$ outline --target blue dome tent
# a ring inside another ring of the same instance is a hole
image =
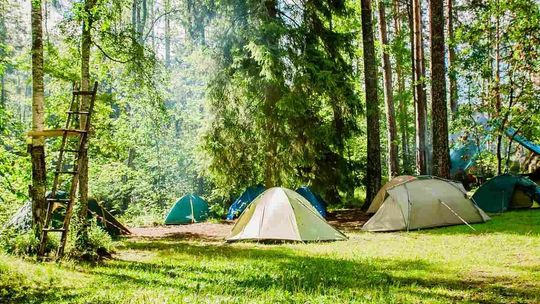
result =
[[[326,202],[318,195],[312,192],[310,188],[306,186],[303,186],[297,189],[296,188],[296,192],[303,196],[306,200],[310,202],[313,207],[319,212],[321,216],[326,217],[327,213],[326,206]]]
[[[248,187],[233,203],[230,207],[228,211],[227,220],[232,220],[238,217],[255,198],[265,191],[265,187],[259,184],[259,185]]]

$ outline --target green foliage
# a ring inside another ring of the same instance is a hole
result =
[[[357,127],[356,117],[361,109],[351,63],[354,56],[354,48],[351,44],[352,33],[349,28],[333,27],[333,23],[340,24],[347,17],[348,9],[343,3],[317,3],[309,1],[302,8],[291,2],[278,8],[276,3],[270,2],[264,5],[259,2],[228,1],[221,4],[218,19],[226,29],[219,38],[220,43],[216,51],[219,65],[209,88],[209,107],[212,117],[205,135],[204,149],[208,155],[208,174],[222,194],[234,193],[248,186],[261,182],[292,187],[307,183],[311,184],[333,202],[340,201],[340,193],[352,193],[357,185],[357,180],[351,169],[358,165],[345,154],[347,141],[355,134]]]
[[[77,224],[73,225],[70,231],[70,236],[65,251],[67,256],[79,260],[94,261],[98,261],[103,258],[102,255],[112,252],[114,248],[110,235],[100,227],[98,225],[95,219],[90,221],[90,222],[87,234],[87,239],[84,243],[84,249],[81,250],[80,246],[76,245],[81,243],[78,238],[82,237],[78,233]]]
[[[10,254],[21,256],[27,256],[36,254],[39,244],[39,240],[35,234],[32,230],[24,232],[17,231],[10,229],[2,229],[0,236],[0,249],[4,252]]]

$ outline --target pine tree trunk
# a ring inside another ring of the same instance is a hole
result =
[[[413,2],[412,8],[413,16],[414,55],[415,61],[414,67],[415,69],[414,81],[415,79],[415,110],[416,146],[416,173],[422,175],[427,173],[426,160],[426,107],[427,103],[426,99],[424,79],[425,79],[424,66],[424,58],[422,34],[422,22],[420,0],[412,0]]]
[[[495,30],[495,89],[495,102],[496,118],[500,120],[501,110],[501,103],[500,80],[500,23],[499,2],[497,1],[496,21]],[[502,132],[504,132],[504,126],[501,125],[499,134],[497,136],[496,154],[497,160],[497,175],[502,174],[502,141],[503,139]]]
[[[42,10],[42,5],[40,0],[31,1],[32,48],[32,131],[41,131],[45,129],[44,110],[44,93],[43,60],[43,47]],[[36,232],[40,232],[45,220],[46,207],[45,191],[46,193],[46,177],[45,154],[44,148],[45,140],[43,137],[34,137],[30,149],[32,164],[32,184],[30,194],[33,203],[32,208],[33,219],[36,230]]]
[[[275,112],[275,107],[281,96],[280,88],[270,80],[265,84],[264,101],[263,109],[266,117],[266,129],[268,135],[265,158],[265,185],[267,188],[279,186],[281,182],[276,166],[277,158],[277,143],[273,139],[278,137],[275,134],[277,130]],[[271,20],[277,18],[277,0],[265,0],[264,4],[267,11],[267,17]],[[280,38],[275,34],[269,32],[267,39],[273,43],[277,44]]]
[[[86,0],[84,7],[88,17],[83,22],[82,26],[81,49],[81,90],[86,91],[90,91],[90,55],[92,39],[91,34],[92,21],[93,21],[92,11],[96,0]],[[79,155],[80,160],[79,164],[79,201],[80,205],[79,214],[79,219],[82,224],[79,232],[80,236],[81,246],[86,246],[87,234],[87,223],[88,189],[88,147],[84,146]],[[88,95],[82,95],[80,107],[81,111],[89,111],[90,103],[90,99]],[[86,115],[80,115],[80,128],[83,130],[87,119]]]
[[[166,12],[165,19],[165,65],[167,68],[170,67],[170,39],[170,18],[168,13],[170,10],[170,0],[165,0],[165,14]]]
[[[399,174],[398,145],[397,135],[393,94],[393,86],[392,75],[388,45],[387,29],[384,2],[379,0],[379,30],[381,43],[383,47],[382,57],[383,67],[384,94],[386,110],[387,128],[387,135],[389,156],[388,157],[388,170],[389,178],[391,179]]]
[[[401,136],[402,158],[402,171],[405,173],[409,165],[409,143],[407,123],[407,119],[408,115],[407,110],[407,102],[404,97],[405,85],[405,80],[403,72],[403,63],[401,55],[397,54],[395,59],[396,63],[396,73],[398,84],[398,96],[400,96],[399,103],[399,113],[400,111],[399,127]],[[400,5],[399,0],[393,0],[393,16],[395,31],[395,36],[401,39],[402,31],[402,23]]]
[[[5,17],[6,11],[4,7],[5,6],[0,6],[0,45],[2,45],[6,44],[6,32],[7,30],[5,24]],[[5,77],[6,71],[3,71],[0,76],[0,108],[5,108],[6,104],[6,96],[5,81]],[[0,49],[0,61],[3,61],[4,59],[7,55],[5,51],[6,50]]]
[[[431,37],[430,41],[431,49],[431,73],[432,119],[433,133],[432,131],[433,145],[433,171],[434,175],[444,178],[450,178],[450,162],[448,138],[447,104],[446,99],[445,49],[444,28],[444,0],[430,0],[430,29]]]
[[[142,5],[141,9],[142,11],[141,15],[139,19],[138,31],[139,37],[139,43],[143,46],[145,42],[144,38],[144,35],[146,24],[148,14],[147,1],[148,0],[142,0]]]
[[[381,167],[380,144],[380,114],[377,88],[377,71],[374,41],[371,0],[361,0],[362,37],[363,45],[364,67],[365,89],[366,107],[367,131],[367,154],[366,191],[366,200],[363,208],[367,208],[375,196],[380,187],[381,181]]]
[[[6,104],[6,98],[5,81],[5,77],[3,73],[0,77],[0,87],[1,85],[0,92],[0,108],[5,108]]]
[[[454,17],[453,10],[453,0],[448,0],[447,7],[448,47],[448,51],[449,55],[448,59],[449,69],[449,78],[450,108],[453,116],[457,112],[458,108],[458,96],[457,79],[455,67],[456,59],[456,54],[454,44],[454,34],[453,21]]]
[[[154,52],[155,53],[156,53],[155,36],[155,26],[152,26],[150,31],[151,43],[151,47]],[[150,9],[150,19],[152,23],[155,18],[155,0],[151,0],[149,3]]]

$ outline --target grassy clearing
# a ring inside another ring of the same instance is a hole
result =
[[[321,303],[342,303],[346,302],[373,303],[411,302],[434,303],[464,302],[477,303],[540,303],[540,209],[495,215],[490,223],[474,226],[477,230],[473,231],[465,226],[458,226],[407,233],[348,233],[350,240],[332,243],[269,245],[243,243],[230,245],[215,241],[157,240],[119,241],[116,259],[99,266],[72,264],[41,264],[6,256],[0,256],[0,302],[21,303],[123,303],[239,302],[282,303],[298,302]]]

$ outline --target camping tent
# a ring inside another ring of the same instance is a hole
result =
[[[370,206],[366,213],[371,214],[373,214],[377,212],[384,201],[386,197],[386,190],[397,185],[405,182],[411,180],[416,179],[416,177],[407,175],[402,175],[404,176],[400,176],[396,177],[389,181],[384,185],[383,185],[376,195],[372,201]]]
[[[248,187],[233,203],[229,208],[227,216],[227,220],[232,220],[240,215],[253,200],[265,190],[264,186],[260,185]]]
[[[375,215],[361,229],[368,231],[387,231],[406,230],[436,227],[460,224],[478,223],[487,221],[489,217],[468,198],[462,185],[446,180],[426,176],[422,176],[404,182],[393,187],[386,189],[386,195],[383,203]]]
[[[530,208],[533,204],[532,198],[540,203],[540,187],[528,178],[523,176],[508,174],[503,174],[489,180],[485,183],[474,193],[473,198],[480,208],[487,212],[502,212],[509,209],[526,208]]]
[[[95,217],[98,226],[104,229],[110,236],[126,235],[131,233],[128,228],[121,223],[99,203],[93,198],[88,198],[88,218]],[[31,228],[32,216],[31,203],[29,202],[21,207],[7,223],[4,227],[7,228],[12,228],[19,231],[27,231]],[[52,227],[61,229],[64,218],[65,206],[59,203],[54,206],[51,224]],[[67,198],[66,192],[62,191],[58,191],[56,198],[60,199],[63,198]]]
[[[196,195],[192,194],[187,194],[175,202],[165,219],[165,224],[187,224],[204,221],[208,218],[209,209],[208,204],[200,197]]]
[[[267,190],[255,199],[242,214],[226,240],[230,242],[242,240],[265,240],[316,241],[345,240],[347,237],[339,231],[328,224],[312,205],[307,200],[297,193],[289,189],[278,187],[274,187]]]
[[[312,192],[310,188],[306,186],[303,186],[297,189],[296,188],[296,192],[304,197],[321,215],[321,216],[326,217],[327,213],[326,206],[326,202],[318,195]]]
[[[101,227],[111,235],[114,236],[131,234],[128,228],[120,222],[96,200],[92,198],[88,198],[88,215],[96,218],[99,226]]]

